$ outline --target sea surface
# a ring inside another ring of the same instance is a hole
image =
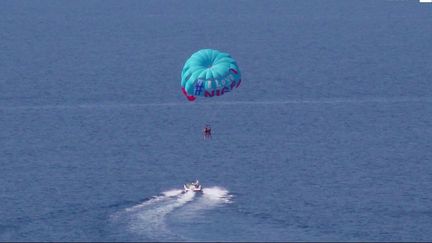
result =
[[[307,1],[294,0],[248,1],[94,0],[50,1],[1,0],[0,5],[0,241],[432,241],[432,5],[413,0]],[[244,80],[239,88],[223,96],[189,102],[180,91],[180,74],[185,61],[193,52],[209,47],[230,53],[237,61]],[[182,193],[183,184],[199,178],[204,189],[204,193]],[[204,140],[200,131],[208,122],[213,128],[213,139]]]

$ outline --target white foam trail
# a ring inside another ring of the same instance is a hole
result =
[[[168,197],[172,197],[180,195],[183,191],[184,190],[175,189],[173,190],[168,191],[161,193],[164,195]]]
[[[193,199],[195,195],[194,191],[182,194],[180,189],[164,192],[164,196],[160,196],[161,200],[153,200],[152,202],[148,202],[132,207],[133,210],[129,210],[129,212],[133,211],[129,218],[130,218],[129,230],[137,234],[141,234],[159,239],[170,239],[169,237],[179,238],[174,236],[167,228],[165,223],[166,215],[170,213],[177,208],[182,206]]]
[[[197,197],[197,199],[187,205],[179,210],[175,212],[175,217],[179,220],[185,222],[200,222],[200,219],[205,220],[203,212],[210,210],[228,203],[232,203],[232,195],[230,195],[228,190],[220,187],[207,187],[203,189],[203,194]]]
[[[129,212],[137,210],[143,207],[147,207],[148,206],[165,200],[169,198],[170,197],[174,197],[180,195],[183,191],[181,190],[176,189],[168,191],[164,192],[163,191],[161,196],[156,196],[140,204],[134,206],[130,208],[124,210]]]
[[[139,235],[145,236],[146,239],[154,239],[166,241],[181,240],[182,237],[170,231],[166,222],[169,214],[181,222],[185,222],[196,219],[200,216],[205,216],[202,212],[226,203],[230,203],[232,197],[226,189],[219,187],[209,187],[203,189],[203,193],[187,192],[183,194],[183,190],[175,189],[162,192],[161,194],[139,204],[125,209],[111,216],[112,220],[125,225],[129,231]]]
[[[230,194],[229,196],[229,191],[223,188],[219,187],[212,187],[208,188],[204,188],[203,191],[203,198],[210,202],[215,203],[230,203],[231,201],[232,196]]]
[[[125,209],[125,211],[129,212],[138,210],[139,209],[158,202],[163,200],[166,197],[162,196],[155,196],[157,197],[153,197],[153,198],[142,203],[129,208]]]

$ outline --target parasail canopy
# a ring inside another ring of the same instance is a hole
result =
[[[194,53],[185,63],[181,76],[181,85],[183,94],[187,97],[189,101],[194,101],[198,96],[205,97],[211,97],[220,96],[228,92],[231,92],[234,88],[238,88],[241,82],[241,74],[236,62],[228,53],[224,53],[217,50],[209,49],[203,49]]]

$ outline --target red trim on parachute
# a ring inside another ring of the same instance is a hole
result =
[[[184,87],[182,87],[182,91],[184,95],[185,95],[188,100],[192,102],[193,101],[197,98],[191,95],[188,95]]]
[[[231,71],[236,74],[238,74],[238,70],[237,72],[236,70],[231,68],[230,71]]]

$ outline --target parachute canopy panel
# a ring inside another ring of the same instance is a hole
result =
[[[236,62],[228,53],[224,53],[217,50],[209,49],[203,49],[194,53],[185,63],[181,76],[181,85],[183,94],[187,97],[189,101],[194,101],[197,96],[208,97],[220,96],[228,92],[231,92],[234,88],[238,88],[241,82],[241,74]]]

